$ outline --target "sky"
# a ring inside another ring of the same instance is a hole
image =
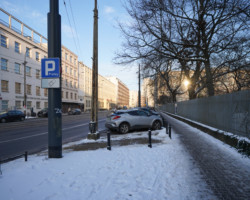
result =
[[[98,0],[98,11],[99,15],[98,26],[98,71],[101,76],[116,76],[124,83],[125,83],[130,90],[138,90],[138,77],[137,72],[138,68],[136,64],[124,66],[114,64],[113,59],[115,56],[115,52],[121,49],[121,45],[124,40],[123,39],[120,31],[117,27],[119,21],[123,22],[129,20],[129,17],[124,8],[121,0]],[[62,44],[78,55],[78,60],[82,62],[89,67],[92,68],[93,45],[93,18],[94,0],[59,0],[59,13],[61,16]],[[49,0],[0,0],[0,7],[2,8],[26,24],[33,29],[47,38],[47,14],[49,11]],[[64,1],[67,6],[65,8]]]
[[[63,158],[59,159],[47,159],[47,151],[38,155],[33,155],[28,157],[28,162],[24,162],[23,158],[2,165],[2,175],[0,175],[0,192],[3,199],[22,200],[69,200],[67,199],[76,200],[84,199],[93,200],[122,200],[129,199],[144,200],[163,199],[186,200],[203,200],[216,199],[213,193],[208,187],[201,175],[199,169],[181,144],[177,135],[173,132],[171,141],[163,128],[162,130],[152,132],[152,138],[163,142],[156,144],[152,143],[152,149],[145,144],[137,144],[126,146],[112,146],[111,152],[105,148],[89,151],[77,151],[64,150]],[[141,138],[147,138],[147,132],[133,132],[133,134],[121,135],[115,135],[111,137],[111,143],[118,140]],[[86,139],[66,145],[67,146],[78,145],[84,143],[95,142]],[[96,142],[106,142],[106,138],[102,138]]]

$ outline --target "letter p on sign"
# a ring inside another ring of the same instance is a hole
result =
[[[49,72],[51,72],[55,71],[55,62],[51,60],[47,60],[49,61],[45,61],[45,75],[48,76],[49,74]]]

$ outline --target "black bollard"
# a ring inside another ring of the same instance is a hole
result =
[[[171,125],[169,125],[169,137],[171,140]]]
[[[107,134],[107,149],[110,150],[111,150],[111,146],[110,135],[110,131],[108,131]]]
[[[166,119],[165,122],[166,134],[168,134],[168,123]]]
[[[25,151],[25,162],[27,162],[28,158],[28,153],[29,152]]]
[[[149,136],[148,141],[148,147],[152,148],[151,134],[151,130],[149,130],[148,135]]]

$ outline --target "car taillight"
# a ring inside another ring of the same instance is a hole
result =
[[[118,119],[122,116],[115,116],[113,119],[113,120]]]

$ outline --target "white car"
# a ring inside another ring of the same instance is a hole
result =
[[[115,112],[107,117],[105,127],[113,131],[117,131],[123,134],[128,133],[130,130],[143,129],[147,128],[152,130],[161,129],[163,123],[162,119],[160,115],[154,115],[142,110],[138,109],[134,109],[130,110],[119,110]]]

